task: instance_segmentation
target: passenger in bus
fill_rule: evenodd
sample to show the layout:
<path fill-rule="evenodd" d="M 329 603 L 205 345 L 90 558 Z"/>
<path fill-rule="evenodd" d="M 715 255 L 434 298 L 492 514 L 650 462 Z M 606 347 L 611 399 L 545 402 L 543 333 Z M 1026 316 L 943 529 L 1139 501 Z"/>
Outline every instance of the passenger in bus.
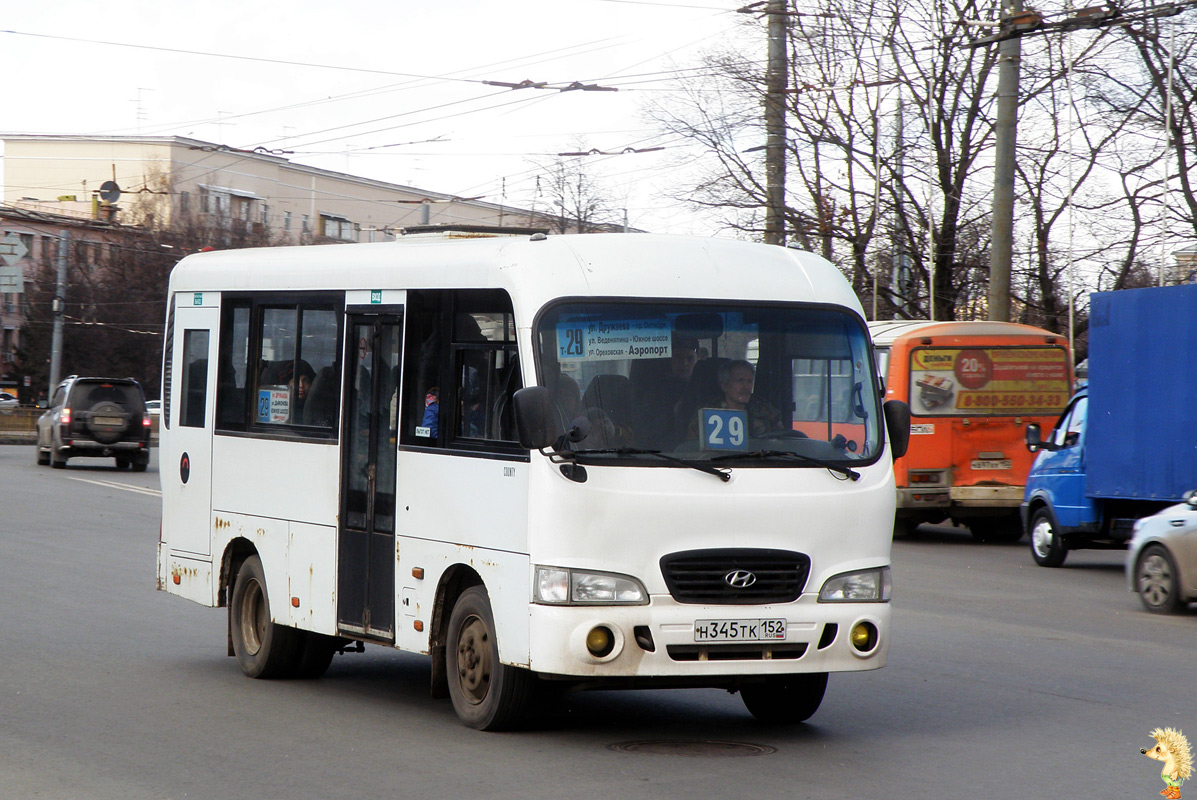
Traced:
<path fill-rule="evenodd" d="M 291 391 L 291 421 L 297 423 L 303 420 L 302 412 L 307 399 L 312 382 L 316 374 L 312 367 L 305 360 L 299 359 L 287 363 L 282 369 L 279 379 L 286 384 Z"/>
<path fill-rule="evenodd" d="M 425 395 L 425 407 L 421 425 L 429 430 L 429 437 L 435 440 L 438 436 L 439 428 L 439 387 L 431 387 Z"/>
<path fill-rule="evenodd" d="M 718 380 L 723 396 L 723 408 L 743 410 L 748 413 L 749 429 L 750 436 L 758 436 L 781 428 L 780 414 L 776 408 L 756 397 L 753 391 L 755 382 L 755 368 L 746 360 L 732 360 L 721 365 L 718 371 Z"/>
<path fill-rule="evenodd" d="M 717 372 L 717 379 L 722 397 L 716 404 L 702 407 L 733 409 L 747 412 L 749 436 L 758 437 L 782 429 L 780 412 L 765 401 L 756 397 L 753 392 L 755 381 L 755 368 L 746 360 L 728 360 L 719 365 Z M 696 414 L 690 423 L 689 430 L 691 436 L 697 436 L 699 428 L 699 420 Z"/>
<path fill-rule="evenodd" d="M 328 428 L 332 428 L 336 421 L 339 390 L 339 377 L 334 366 L 324 366 L 314 380 L 305 402 L 303 417 L 304 424 Z"/>

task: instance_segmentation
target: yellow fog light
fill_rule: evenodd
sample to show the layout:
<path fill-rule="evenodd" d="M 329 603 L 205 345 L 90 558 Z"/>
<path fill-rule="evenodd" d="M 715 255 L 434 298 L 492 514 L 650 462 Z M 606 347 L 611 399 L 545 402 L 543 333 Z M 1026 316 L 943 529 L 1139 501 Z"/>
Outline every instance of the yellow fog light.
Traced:
<path fill-rule="evenodd" d="M 870 651 L 875 648 L 878 640 L 878 633 L 877 629 L 873 623 L 866 621 L 856 623 L 851 631 L 850 640 L 853 646 L 858 652 L 865 653 Z"/>
<path fill-rule="evenodd" d="M 615 645 L 615 638 L 611 630 L 604 626 L 597 626 L 590 630 L 586 637 L 586 648 L 591 655 L 597 658 L 603 658 L 611 653 Z"/>

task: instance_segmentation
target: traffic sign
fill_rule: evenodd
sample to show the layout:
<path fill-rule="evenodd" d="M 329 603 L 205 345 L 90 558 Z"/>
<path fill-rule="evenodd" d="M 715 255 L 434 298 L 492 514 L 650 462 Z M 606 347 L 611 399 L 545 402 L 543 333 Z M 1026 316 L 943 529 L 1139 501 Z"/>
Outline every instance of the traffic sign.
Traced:
<path fill-rule="evenodd" d="M 9 266 L 0 266 L 0 292 L 19 294 L 23 293 L 23 273 L 21 267 Z"/>
<path fill-rule="evenodd" d="M 2 239 L 0 239 L 0 260 L 3 260 L 6 265 L 10 267 L 28 255 L 28 249 L 21 241 L 20 237 L 15 233 L 10 232 Z"/>

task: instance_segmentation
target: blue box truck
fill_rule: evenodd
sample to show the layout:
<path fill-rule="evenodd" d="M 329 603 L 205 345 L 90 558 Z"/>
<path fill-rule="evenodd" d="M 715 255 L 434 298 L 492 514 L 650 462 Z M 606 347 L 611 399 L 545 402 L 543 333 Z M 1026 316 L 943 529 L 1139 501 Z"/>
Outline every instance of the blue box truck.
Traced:
<path fill-rule="evenodd" d="M 1042 566 L 1061 566 L 1069 549 L 1126 547 L 1136 520 L 1182 500 L 1186 492 L 1197 487 L 1197 371 L 1188 370 L 1188 356 L 1197 354 L 1197 284 L 1099 293 L 1091 294 L 1088 384 L 1076 393 L 1051 432 L 1043 438 L 1037 425 L 1027 425 L 1027 447 L 1038 453 L 1027 480 L 1021 515 L 1035 561 Z"/>

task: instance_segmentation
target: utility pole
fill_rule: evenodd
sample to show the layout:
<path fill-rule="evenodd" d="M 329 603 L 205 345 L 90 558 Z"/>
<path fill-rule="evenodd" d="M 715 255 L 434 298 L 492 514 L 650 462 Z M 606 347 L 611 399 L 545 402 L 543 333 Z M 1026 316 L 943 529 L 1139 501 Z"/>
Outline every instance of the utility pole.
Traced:
<path fill-rule="evenodd" d="M 786 0 L 768 0 L 765 12 L 768 18 L 768 61 L 766 77 L 765 110 L 766 145 L 766 209 L 764 240 L 766 244 L 785 245 L 785 217 L 786 147 L 785 100 L 788 83 L 788 65 Z"/>
<path fill-rule="evenodd" d="M 69 250 L 69 231 L 63 230 L 60 235 L 58 246 L 56 291 L 52 303 L 53 325 L 51 357 L 47 403 L 51 403 L 56 388 L 60 380 L 62 353 L 63 326 L 65 307 L 67 258 Z"/>
<path fill-rule="evenodd" d="M 997 109 L 995 131 L 995 180 L 992 211 L 991 252 L 988 297 L 988 319 L 994 321 L 1010 321 L 1010 286 L 1012 266 L 1015 156 L 1021 49 L 1021 37 L 1015 36 L 999 42 L 998 60 L 999 65 Z M 1010 0 L 1005 13 L 1016 19 L 1023 10 L 1022 0 Z"/>

